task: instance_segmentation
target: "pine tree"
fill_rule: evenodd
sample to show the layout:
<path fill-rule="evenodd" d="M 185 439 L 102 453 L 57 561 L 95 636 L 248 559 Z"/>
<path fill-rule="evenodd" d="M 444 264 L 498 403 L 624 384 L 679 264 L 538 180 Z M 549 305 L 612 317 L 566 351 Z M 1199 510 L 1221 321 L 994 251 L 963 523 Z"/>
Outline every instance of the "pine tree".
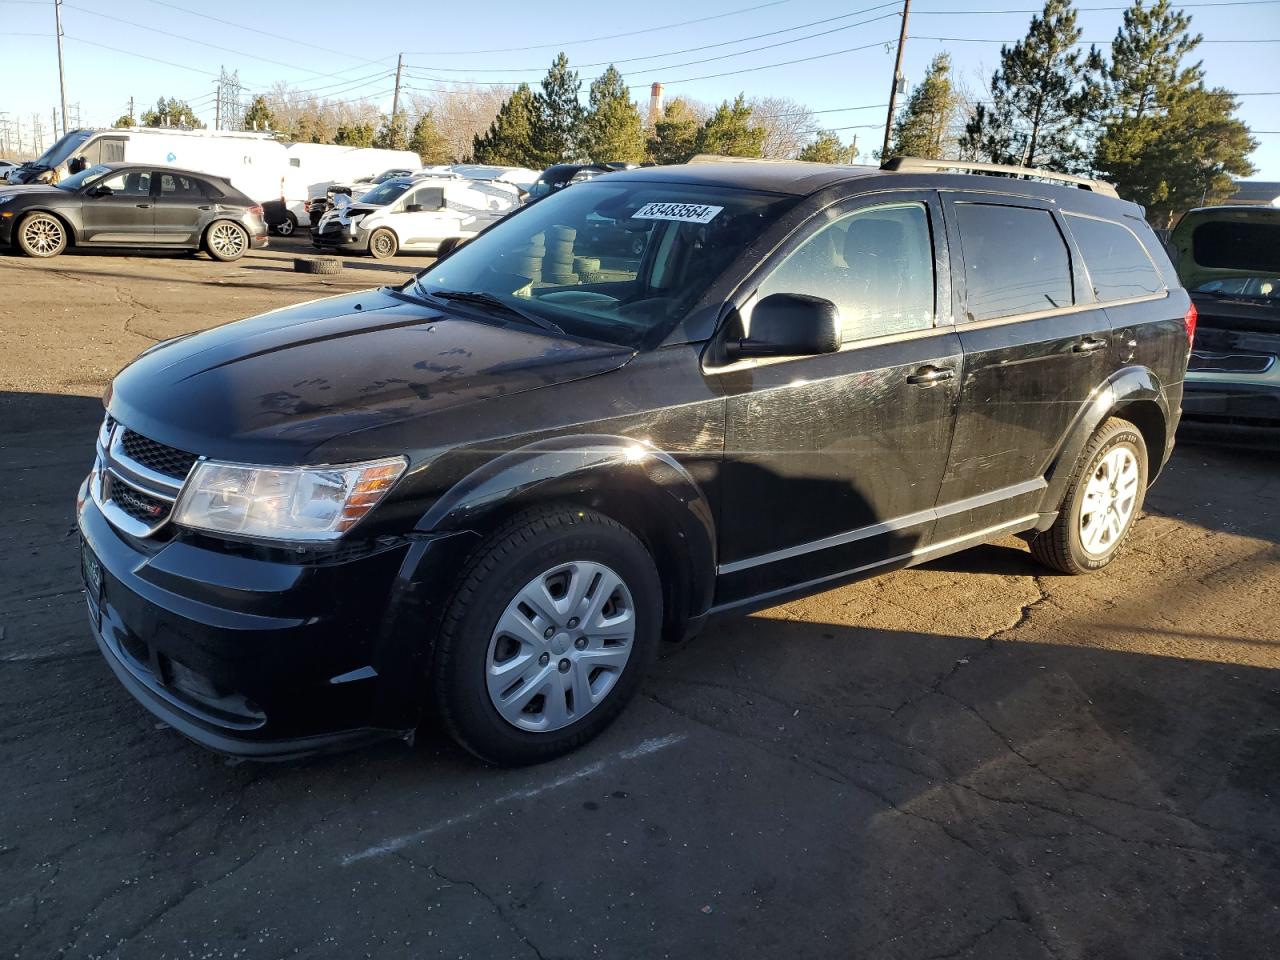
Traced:
<path fill-rule="evenodd" d="M 426 165 L 448 164 L 452 160 L 447 139 L 440 130 L 431 112 L 427 111 L 420 116 L 413 127 L 409 142 L 409 149 L 418 154 L 422 163 Z"/>
<path fill-rule="evenodd" d="M 903 111 L 894 123 L 891 155 L 942 159 L 947 151 L 947 135 L 960 100 L 951 82 L 951 63 L 949 54 L 943 53 L 936 56 L 930 64 L 923 81 L 913 91 Z"/>
<path fill-rule="evenodd" d="M 249 108 L 245 113 L 243 124 L 245 130 L 254 131 L 268 131 L 274 128 L 274 121 L 265 96 L 257 95 L 253 99 Z"/>
<path fill-rule="evenodd" d="M 740 93 L 732 104 L 725 100 L 698 131 L 695 141 L 695 153 L 707 153 L 725 156 L 758 158 L 762 156 L 762 151 L 766 130 L 751 123 L 752 109 L 746 104 L 744 95 Z"/>
<path fill-rule="evenodd" d="M 1027 36 L 1012 47 L 1001 47 L 1001 67 L 994 72 L 991 83 L 992 105 L 979 104 L 967 125 L 960 147 L 967 154 L 1000 163 L 1039 167 L 1071 173 L 1089 170 L 1088 122 L 1096 108 L 1098 89 L 1094 76 L 1102 67 L 1101 56 L 1093 49 L 1085 56 L 1074 47 L 1082 35 L 1070 0 L 1046 0 L 1042 14 L 1033 17 Z"/>
<path fill-rule="evenodd" d="M 1247 155 L 1257 146 L 1244 124 L 1233 116 L 1238 103 L 1226 89 L 1206 89 L 1200 63 L 1184 66 L 1183 60 L 1196 49 L 1202 37 L 1190 33 L 1190 17 L 1172 8 L 1169 0 L 1158 0 L 1149 8 L 1138 0 L 1125 14 L 1112 46 L 1112 58 L 1106 74 L 1105 103 L 1094 161 L 1099 174 L 1116 183 L 1121 195 L 1144 206 L 1153 225 L 1171 227 L 1176 215 L 1194 205 L 1221 201 L 1233 190 L 1232 176 L 1247 176 L 1254 172 Z"/>
<path fill-rule="evenodd" d="M 409 144 L 410 132 L 407 114 L 403 110 L 392 115 L 386 116 L 373 141 L 372 145 L 377 148 L 395 150 L 406 150 Z"/>
<path fill-rule="evenodd" d="M 184 101 L 173 98 L 159 97 L 155 107 L 144 112 L 140 119 L 140 125 L 148 127 L 178 127 L 196 129 L 201 129 L 205 126 L 199 120 L 190 106 Z"/>
<path fill-rule="evenodd" d="M 539 168 L 546 166 L 535 153 L 533 147 L 533 130 L 536 114 L 535 96 L 527 84 L 521 84 L 502 105 L 486 133 L 473 138 L 472 158 L 475 163 Z"/>
<path fill-rule="evenodd" d="M 616 162 L 639 163 L 644 159 L 645 139 L 641 114 L 631 98 L 622 76 L 611 64 L 602 75 L 591 84 L 589 95 L 590 108 L 583 121 L 579 151 L 593 162 Z"/>
<path fill-rule="evenodd" d="M 695 154 L 697 137 L 700 124 L 688 102 L 679 97 L 665 103 L 662 117 L 655 122 L 653 132 L 648 141 L 646 151 L 649 159 L 655 163 L 664 165 L 685 163 Z"/>
<path fill-rule="evenodd" d="M 847 164 L 855 162 L 855 158 L 853 148 L 844 146 L 836 133 L 828 131 L 819 131 L 816 140 L 805 147 L 796 158 L 803 161 L 832 164 Z"/>
<path fill-rule="evenodd" d="M 577 72 L 569 69 L 567 56 L 560 52 L 541 83 L 542 91 L 534 96 L 536 108 L 532 133 L 532 152 L 538 161 L 536 165 L 545 167 L 557 163 L 575 160 L 578 155 L 578 144 L 584 113 L 580 100 L 581 83 Z"/>
<path fill-rule="evenodd" d="M 371 124 L 366 122 L 359 122 L 338 125 L 334 140 L 334 144 L 356 147 L 369 147 L 374 145 L 375 137 L 375 132 Z M 322 142 L 313 136 L 310 142 Z"/>

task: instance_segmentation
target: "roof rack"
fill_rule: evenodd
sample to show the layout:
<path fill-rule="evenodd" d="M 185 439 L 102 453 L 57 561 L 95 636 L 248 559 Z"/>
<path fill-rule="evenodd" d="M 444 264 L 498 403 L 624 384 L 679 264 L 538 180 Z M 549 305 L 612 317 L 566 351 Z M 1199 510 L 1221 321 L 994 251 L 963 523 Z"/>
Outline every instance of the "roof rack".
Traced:
<path fill-rule="evenodd" d="M 1114 185 L 1105 181 L 1027 167 L 967 161 L 935 160 L 912 157 L 895 157 L 882 164 L 881 169 L 899 172 L 938 172 L 952 170 L 961 172 L 999 175 L 1064 184 L 1112 197 L 1119 197 Z"/>

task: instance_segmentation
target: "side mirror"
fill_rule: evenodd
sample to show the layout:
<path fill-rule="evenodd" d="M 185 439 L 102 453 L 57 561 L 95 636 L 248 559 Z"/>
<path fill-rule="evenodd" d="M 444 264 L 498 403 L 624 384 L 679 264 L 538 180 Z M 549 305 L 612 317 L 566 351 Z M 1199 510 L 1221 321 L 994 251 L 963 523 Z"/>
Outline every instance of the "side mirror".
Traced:
<path fill-rule="evenodd" d="M 89 195 L 95 197 L 101 197 L 112 196 L 114 192 L 112 189 L 104 185 L 98 185 L 90 189 Z"/>
<path fill-rule="evenodd" d="M 772 294 L 758 301 L 751 313 L 749 338 L 726 342 L 726 354 L 729 361 L 750 358 L 820 355 L 837 352 L 841 344 L 839 310 L 833 302 L 819 297 L 797 294 Z"/>
<path fill-rule="evenodd" d="M 415 203 L 406 205 L 405 212 L 410 213 L 417 213 L 422 212 L 426 209 L 423 204 Z"/>

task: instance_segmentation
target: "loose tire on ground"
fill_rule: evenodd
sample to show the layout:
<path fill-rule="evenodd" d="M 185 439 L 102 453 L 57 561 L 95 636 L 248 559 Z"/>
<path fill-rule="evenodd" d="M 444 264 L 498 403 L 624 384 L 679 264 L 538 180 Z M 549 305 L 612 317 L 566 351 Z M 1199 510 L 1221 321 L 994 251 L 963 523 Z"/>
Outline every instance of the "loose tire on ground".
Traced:
<path fill-rule="evenodd" d="M 369 240 L 369 252 L 376 259 L 388 259 L 394 256 L 398 251 L 398 242 L 393 232 L 385 228 L 381 228 L 374 231 Z"/>
<path fill-rule="evenodd" d="M 293 260 L 293 268 L 295 272 L 310 274 L 329 275 L 339 273 L 343 267 L 342 259 L 335 257 L 300 257 Z"/>
<path fill-rule="evenodd" d="M 662 589 L 652 557 L 628 529 L 597 512 L 567 507 L 542 507 L 516 516 L 490 535 L 466 564 L 446 608 L 430 657 L 430 684 L 435 707 L 447 730 L 459 744 L 486 761 L 507 766 L 546 761 L 577 748 L 601 732 L 618 715 L 637 690 L 642 676 L 657 652 L 662 618 Z M 501 695 L 490 691 L 501 668 L 497 653 L 500 643 L 516 646 L 511 677 L 527 676 L 529 689 L 559 690 L 554 684 L 571 684 L 581 675 L 594 699 L 560 692 L 570 706 L 556 721 L 550 701 L 540 703 L 548 728 L 543 733 L 524 729 L 500 712 Z M 531 585 L 544 577 L 559 577 L 563 570 L 569 578 L 560 599 L 549 589 L 547 596 L 552 618 L 525 615 L 517 605 Z M 625 623 L 629 608 L 631 630 L 624 664 L 612 664 L 610 676 L 594 667 L 593 653 L 613 650 L 620 641 L 597 636 L 612 623 Z M 538 693 L 527 705 L 535 710 L 529 723 L 540 723 Z M 522 719 L 523 713 L 508 698 L 501 709 Z M 575 634 L 569 624 L 574 610 L 584 612 Z M 585 584 L 582 602 L 573 606 L 579 583 Z M 505 632 L 510 622 L 521 636 L 518 641 Z M 610 595 L 597 597 L 592 589 L 603 584 Z M 622 587 L 616 590 L 603 570 L 616 576 Z M 513 611 L 527 619 L 518 623 L 508 620 Z"/>
<path fill-rule="evenodd" d="M 1134 424 L 1114 416 L 1102 424 L 1087 444 L 1065 493 L 1059 516 L 1051 527 L 1030 541 L 1031 553 L 1041 564 L 1066 574 L 1079 575 L 1099 570 L 1111 563 L 1131 532 L 1142 508 L 1148 481 L 1148 455 L 1143 436 Z M 1108 521 L 1105 531 L 1097 525 L 1103 518 Z"/>
<path fill-rule="evenodd" d="M 26 216 L 18 223 L 15 233 L 15 237 L 18 247 L 25 255 L 35 258 L 48 258 L 56 256 L 63 252 L 68 244 L 68 229 L 55 215 L 42 212 L 35 212 Z"/>

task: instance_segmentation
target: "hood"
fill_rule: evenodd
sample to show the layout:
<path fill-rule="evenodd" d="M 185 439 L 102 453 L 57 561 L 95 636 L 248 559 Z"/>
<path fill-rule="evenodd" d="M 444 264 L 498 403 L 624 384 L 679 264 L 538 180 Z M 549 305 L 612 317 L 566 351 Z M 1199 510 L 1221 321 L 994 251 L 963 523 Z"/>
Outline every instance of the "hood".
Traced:
<path fill-rule="evenodd" d="M 67 192 L 55 186 L 46 184 L 8 184 L 0 179 L 0 196 L 18 195 L 25 196 L 31 196 L 37 194 L 54 194 L 66 196 Z"/>
<path fill-rule="evenodd" d="M 464 407 L 606 372 L 624 364 L 635 354 L 627 348 L 586 342 L 517 325 L 467 319 L 378 289 L 286 308 L 155 346 L 124 369 L 113 383 L 109 411 L 130 428 L 163 443 L 213 458 L 262 463 L 304 463 L 318 446 L 355 433 L 428 418 Z M 418 448 L 431 446 L 430 426 L 409 430 Z"/>
<path fill-rule="evenodd" d="M 1213 280 L 1273 275 L 1280 279 L 1280 208 L 1264 206 L 1224 206 L 1193 209 L 1184 215 L 1172 232 L 1170 242 L 1180 280 L 1189 291 Z"/>

